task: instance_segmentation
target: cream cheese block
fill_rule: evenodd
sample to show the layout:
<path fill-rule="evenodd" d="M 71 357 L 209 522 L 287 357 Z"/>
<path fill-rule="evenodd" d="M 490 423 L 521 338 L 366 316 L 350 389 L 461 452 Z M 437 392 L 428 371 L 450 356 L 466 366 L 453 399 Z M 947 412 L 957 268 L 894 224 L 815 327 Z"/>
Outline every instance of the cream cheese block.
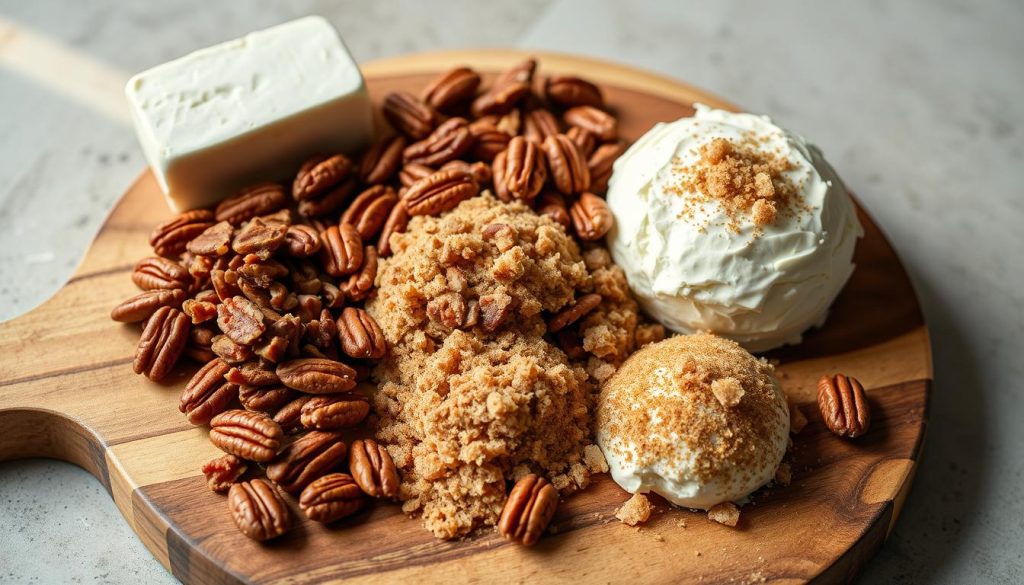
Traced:
<path fill-rule="evenodd" d="M 370 99 L 360 71 L 335 29 L 322 17 L 309 16 L 195 52 L 136 75 L 127 83 L 126 92 L 138 136 L 148 161 L 174 212 L 213 204 L 239 188 L 257 181 L 286 178 L 310 155 L 318 153 L 354 152 L 370 142 L 373 124 Z"/>

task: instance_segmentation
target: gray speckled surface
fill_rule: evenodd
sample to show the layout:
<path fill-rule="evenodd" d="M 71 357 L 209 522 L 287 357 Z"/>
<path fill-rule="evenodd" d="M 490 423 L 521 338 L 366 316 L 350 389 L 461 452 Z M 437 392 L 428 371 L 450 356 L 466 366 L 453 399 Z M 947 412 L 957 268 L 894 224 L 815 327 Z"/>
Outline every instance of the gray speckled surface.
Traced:
<path fill-rule="evenodd" d="M 443 47 L 506 45 L 577 52 L 643 66 L 709 89 L 751 110 L 765 112 L 817 142 L 893 241 L 915 282 L 932 330 L 936 373 L 928 442 L 912 493 L 892 536 L 858 581 L 864 583 L 1024 583 L 1024 431 L 1024 368 L 1017 356 L 1024 351 L 1024 202 L 1019 185 L 1024 176 L 1024 34 L 1024 4 L 1017 1 L 797 2 L 680 2 L 618 3 L 613 0 L 503 3 L 348 1 L 244 4 L 225 0 L 138 2 L 51 0 L 31 2 L 0 0 L 0 261 L 0 320 L 26 312 L 60 287 L 112 205 L 145 163 L 117 102 L 117 84 L 131 73 L 199 47 L 303 14 L 322 13 L 336 24 L 358 59 Z M 0 465 L 0 582 L 173 583 L 133 535 L 99 484 L 83 471 L 62 463 L 23 460 Z M 75 67 L 67 84 L 35 72 L 35 63 L 21 49 L 27 38 L 31 47 L 53 48 L 98 69 Z M 67 91 L 77 75 L 85 80 L 86 92 Z"/>

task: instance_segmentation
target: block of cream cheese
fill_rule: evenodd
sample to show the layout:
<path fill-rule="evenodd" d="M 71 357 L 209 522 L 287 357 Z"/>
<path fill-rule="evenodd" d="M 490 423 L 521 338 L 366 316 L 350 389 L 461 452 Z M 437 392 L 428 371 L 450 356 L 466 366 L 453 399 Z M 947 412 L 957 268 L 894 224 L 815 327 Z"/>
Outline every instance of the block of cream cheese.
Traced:
<path fill-rule="evenodd" d="M 196 52 L 135 75 L 125 88 L 139 140 L 171 208 L 176 212 L 212 204 L 245 185 L 268 179 L 283 179 L 294 173 L 304 159 L 315 153 L 355 152 L 371 140 L 373 120 L 370 101 L 362 75 L 335 29 L 323 17 L 309 16 Z"/>

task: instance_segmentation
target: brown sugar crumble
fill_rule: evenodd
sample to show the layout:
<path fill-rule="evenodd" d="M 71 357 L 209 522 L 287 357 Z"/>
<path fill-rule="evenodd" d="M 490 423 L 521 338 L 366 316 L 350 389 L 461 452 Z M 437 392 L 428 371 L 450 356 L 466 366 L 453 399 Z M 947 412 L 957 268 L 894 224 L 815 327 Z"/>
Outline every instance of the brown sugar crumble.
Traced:
<path fill-rule="evenodd" d="M 670 187 L 668 191 L 689 197 L 681 216 L 693 220 L 706 203 L 715 202 L 720 204 L 728 219 L 728 228 L 739 234 L 744 217 L 749 218 L 758 229 L 774 223 L 780 214 L 793 212 L 800 207 L 799 188 L 784 174 L 793 168 L 791 161 L 779 153 L 765 150 L 757 136 L 750 133 L 744 135 L 739 141 L 718 137 L 699 147 L 697 163 L 685 165 L 677 161 L 673 168 L 674 173 L 681 177 L 679 183 Z"/>
<path fill-rule="evenodd" d="M 632 526 L 646 522 L 650 518 L 653 508 L 648 498 L 644 494 L 636 493 L 616 511 L 615 517 L 625 524 Z"/>
<path fill-rule="evenodd" d="M 607 471 L 607 461 L 590 440 L 597 382 L 610 376 L 634 348 L 638 312 L 622 272 L 602 247 L 582 250 L 560 225 L 520 203 L 503 203 L 486 194 L 466 201 L 441 217 L 413 217 L 405 233 L 392 235 L 393 256 L 380 262 L 376 292 L 365 308 L 379 323 L 392 349 L 373 372 L 379 388 L 373 399 L 378 416 L 377 433 L 402 472 L 401 498 L 404 512 L 421 515 L 425 526 L 440 538 L 456 538 L 498 522 L 509 482 L 532 472 L 548 478 L 562 496 L 587 486 L 591 473 Z M 570 359 L 546 332 L 546 319 L 588 292 L 601 294 L 602 304 L 571 326 L 583 348 Z"/>
<path fill-rule="evenodd" d="M 708 510 L 708 518 L 711 520 L 729 527 L 735 527 L 738 523 L 740 515 L 740 511 L 736 505 L 730 502 L 725 502 L 717 505 Z"/>

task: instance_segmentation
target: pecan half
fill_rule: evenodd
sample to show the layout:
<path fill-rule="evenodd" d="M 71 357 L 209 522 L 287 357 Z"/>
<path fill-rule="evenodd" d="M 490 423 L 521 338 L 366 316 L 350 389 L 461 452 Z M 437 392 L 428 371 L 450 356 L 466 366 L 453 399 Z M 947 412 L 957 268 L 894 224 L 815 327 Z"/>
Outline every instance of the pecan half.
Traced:
<path fill-rule="evenodd" d="M 552 317 L 548 323 L 548 332 L 557 332 L 574 323 L 592 311 L 601 303 L 602 299 L 601 294 L 591 293 L 578 298 L 572 306 L 564 308 Z"/>
<path fill-rule="evenodd" d="M 189 318 L 176 308 L 164 306 L 156 310 L 147 322 L 138 345 L 133 364 L 133 369 L 136 374 L 142 374 L 154 381 L 160 381 L 170 373 L 180 356 L 189 338 Z"/>
<path fill-rule="evenodd" d="M 234 228 L 230 222 L 226 221 L 222 221 L 211 225 L 187 243 L 186 249 L 193 254 L 201 256 L 222 256 L 230 251 L 230 245 L 234 231 Z"/>
<path fill-rule="evenodd" d="M 142 290 L 166 289 L 187 289 L 191 283 L 191 277 L 186 268 L 172 260 L 160 257 L 148 257 L 138 261 L 135 265 L 131 276 L 132 280 Z"/>
<path fill-rule="evenodd" d="M 543 153 L 537 145 L 518 135 L 510 140 L 508 148 L 495 158 L 492 165 L 495 190 L 498 197 L 504 201 L 518 200 L 532 200 L 540 191 L 547 177 Z"/>
<path fill-rule="evenodd" d="M 529 82 L 510 81 L 510 82 L 497 83 L 488 90 L 477 97 L 471 104 L 471 113 L 476 117 L 488 115 L 499 115 L 507 113 L 511 110 L 531 92 L 531 86 Z"/>
<path fill-rule="evenodd" d="M 578 77 L 566 75 L 552 75 L 545 80 L 544 91 L 545 96 L 550 102 L 563 107 L 570 108 L 576 106 L 589 106 L 597 108 L 603 107 L 604 101 L 601 90 L 594 84 Z"/>
<path fill-rule="evenodd" d="M 421 95 L 422 101 L 429 106 L 439 111 L 448 111 L 472 98 L 480 84 L 482 78 L 474 71 L 466 67 L 456 67 L 435 78 L 423 91 Z"/>
<path fill-rule="evenodd" d="M 266 328 L 262 321 L 264 317 L 258 306 L 242 296 L 235 296 L 224 300 L 217 308 L 218 312 L 217 324 L 227 337 L 238 344 L 249 345 L 262 335 Z"/>
<path fill-rule="evenodd" d="M 298 430 L 302 428 L 301 421 L 301 416 L 302 408 L 306 402 L 312 400 L 315 396 L 305 395 L 301 395 L 281 407 L 274 416 L 273 420 L 279 424 L 284 432 L 290 433 Z"/>
<path fill-rule="evenodd" d="M 238 388 L 238 399 L 246 410 L 267 413 L 275 412 L 281 407 L 292 400 L 296 396 L 295 392 L 283 386 L 262 386 L 244 385 Z"/>
<path fill-rule="evenodd" d="M 479 161 L 471 163 L 460 160 L 454 160 L 445 164 L 440 170 L 456 170 L 468 173 L 478 185 L 484 186 L 492 180 L 492 170 L 490 165 L 484 162 Z"/>
<path fill-rule="evenodd" d="M 438 117 L 435 111 L 408 92 L 393 92 L 384 97 L 382 107 L 382 113 L 389 123 L 398 131 L 415 140 L 423 139 L 433 130 L 437 123 Z"/>
<path fill-rule="evenodd" d="M 479 123 L 475 122 L 469 126 L 473 139 L 472 153 L 474 157 L 487 161 L 492 161 L 501 152 L 506 149 L 511 136 L 489 123 Z"/>
<path fill-rule="evenodd" d="M 862 385 L 857 379 L 841 374 L 830 376 L 823 376 L 817 383 L 817 400 L 823 419 L 830 431 L 841 437 L 856 438 L 866 433 L 871 423 L 870 407 Z"/>
<path fill-rule="evenodd" d="M 355 226 L 345 223 L 336 226 L 332 225 L 320 234 L 323 244 L 319 254 L 326 273 L 336 277 L 354 273 L 361 266 L 364 257 L 362 240 Z"/>
<path fill-rule="evenodd" d="M 494 85 L 500 85 L 512 82 L 531 83 L 537 67 L 537 60 L 531 57 L 515 64 L 498 75 L 494 81 Z"/>
<path fill-rule="evenodd" d="M 226 454 L 222 456 L 209 461 L 204 464 L 201 469 L 207 480 L 208 485 L 212 491 L 220 493 L 227 492 L 247 470 L 247 466 L 244 461 L 231 454 Z"/>
<path fill-rule="evenodd" d="M 233 399 L 238 396 L 238 386 L 225 380 L 225 376 L 231 367 L 221 359 L 214 359 L 202 367 L 189 381 L 182 392 L 179 403 L 179 411 L 185 414 L 192 425 L 204 425 L 210 422 L 212 418 L 225 410 Z"/>
<path fill-rule="evenodd" d="M 605 143 L 616 139 L 618 130 L 616 119 L 606 112 L 591 106 L 582 105 L 570 108 L 563 114 L 563 118 L 567 124 L 588 130 Z"/>
<path fill-rule="evenodd" d="M 232 364 L 238 364 L 252 359 L 253 355 L 252 348 L 247 345 L 238 344 L 225 335 L 216 335 L 212 340 L 210 348 L 215 355 L 220 357 L 225 361 Z"/>
<path fill-rule="evenodd" d="M 412 163 L 407 165 L 403 166 L 399 174 L 399 181 L 403 187 L 410 187 L 418 181 L 429 176 L 435 172 L 434 168 L 418 163 Z"/>
<path fill-rule="evenodd" d="M 468 173 L 451 169 L 437 172 L 412 184 L 406 193 L 403 200 L 410 215 L 436 215 L 455 208 L 460 202 L 475 196 L 479 193 L 479 186 Z"/>
<path fill-rule="evenodd" d="M 251 461 L 267 462 L 273 459 L 282 446 L 283 432 L 280 425 L 263 413 L 240 410 L 228 410 L 211 418 L 209 437 L 212 443 L 223 451 Z"/>
<path fill-rule="evenodd" d="M 427 138 L 409 145 L 403 152 L 403 159 L 406 164 L 416 163 L 436 167 L 461 156 L 472 147 L 474 137 L 470 131 L 466 119 L 456 117 L 448 120 L 437 127 Z"/>
<path fill-rule="evenodd" d="M 402 153 L 407 145 L 407 139 L 401 135 L 392 135 L 381 138 L 364 154 L 360 164 L 360 177 L 364 184 L 373 185 L 386 183 L 398 170 L 402 163 Z"/>
<path fill-rule="evenodd" d="M 588 165 L 591 177 L 591 191 L 598 193 L 604 192 L 607 188 L 609 179 L 613 169 L 613 163 L 624 152 L 624 145 L 620 143 L 610 143 L 601 145 L 590 156 L 588 160 Z"/>
<path fill-rule="evenodd" d="M 317 358 L 301 358 L 279 364 L 276 370 L 277 375 L 286 386 L 304 392 L 312 394 L 324 394 L 342 392 L 350 390 L 356 385 L 356 372 L 350 366 L 334 360 Z"/>
<path fill-rule="evenodd" d="M 270 386 L 279 384 L 280 380 L 272 369 L 267 369 L 257 361 L 243 363 L 235 367 L 231 367 L 225 375 L 225 379 L 234 384 L 256 386 Z"/>
<path fill-rule="evenodd" d="M 571 220 L 565 199 L 560 193 L 552 190 L 545 190 L 537 197 L 536 204 L 536 210 L 539 215 L 547 216 L 557 223 L 567 228 L 571 225 Z"/>
<path fill-rule="evenodd" d="M 161 256 L 175 256 L 184 252 L 188 243 L 205 230 L 214 224 L 214 215 L 212 211 L 204 209 L 185 211 L 172 219 L 156 226 L 150 235 L 149 243 L 157 254 Z"/>
<path fill-rule="evenodd" d="M 575 232 L 580 239 L 588 241 L 598 240 L 610 230 L 614 222 L 613 216 L 606 202 L 601 198 L 589 192 L 583 192 L 570 209 L 570 214 Z"/>
<path fill-rule="evenodd" d="M 268 223 L 257 217 L 249 221 L 236 235 L 232 243 L 232 249 L 239 254 L 247 254 L 254 253 L 259 254 L 264 258 L 268 258 L 284 241 L 288 230 L 288 226 L 275 222 Z"/>
<path fill-rule="evenodd" d="M 349 224 L 355 227 L 363 241 L 370 241 L 383 226 L 394 206 L 398 201 L 398 196 L 390 186 L 377 185 L 369 188 L 356 197 L 342 216 L 340 222 Z"/>
<path fill-rule="evenodd" d="M 292 186 L 292 196 L 299 201 L 319 198 L 333 188 L 347 180 L 355 170 L 353 163 L 345 155 L 338 154 L 330 156 L 317 156 L 310 159 L 301 166 Z"/>
<path fill-rule="evenodd" d="M 322 476 L 332 469 L 344 464 L 347 450 L 340 433 L 313 431 L 300 437 L 287 446 L 266 469 L 267 477 L 279 485 L 287 493 L 297 493 L 314 480 Z"/>
<path fill-rule="evenodd" d="M 110 316 L 112 320 L 126 323 L 145 321 L 158 309 L 162 307 L 176 307 L 181 305 L 186 296 L 184 291 L 180 289 L 155 289 L 142 292 L 123 301 L 111 311 Z"/>
<path fill-rule="evenodd" d="M 365 299 L 373 289 L 374 284 L 378 268 L 378 254 L 374 246 L 367 246 L 365 250 L 363 263 L 359 271 L 351 275 L 342 287 L 346 297 L 353 301 L 360 301 Z"/>
<path fill-rule="evenodd" d="M 386 340 L 382 331 L 377 323 L 365 310 L 352 307 L 346 307 L 337 321 L 337 325 L 342 349 L 346 355 L 357 359 L 364 358 L 378 359 L 384 356 L 387 350 Z"/>
<path fill-rule="evenodd" d="M 566 131 L 566 135 L 576 144 L 577 148 L 584 157 L 587 157 L 589 167 L 589 158 L 597 147 L 597 139 L 595 135 L 588 130 L 579 127 L 573 126 Z"/>
<path fill-rule="evenodd" d="M 548 135 L 543 144 L 543 148 L 546 155 L 552 183 L 561 192 L 568 195 L 582 193 L 590 187 L 590 176 L 587 161 L 573 141 L 563 134 Z"/>
<path fill-rule="evenodd" d="M 484 295 L 479 298 L 480 321 L 483 328 L 487 331 L 492 332 L 498 329 L 507 319 L 511 312 L 511 297 L 503 293 L 496 293 L 494 294 Z"/>
<path fill-rule="evenodd" d="M 539 146 L 543 144 L 546 138 L 560 133 L 558 122 L 554 115 L 548 110 L 541 108 L 537 108 L 527 112 L 525 116 L 523 136 L 528 140 L 535 143 Z"/>
<path fill-rule="evenodd" d="M 288 198 L 283 187 L 276 183 L 261 183 L 243 189 L 234 195 L 220 202 L 215 209 L 215 218 L 218 222 L 226 221 L 236 226 L 254 217 L 271 213 L 285 207 L 288 203 Z"/>
<path fill-rule="evenodd" d="M 297 209 L 300 215 L 309 218 L 333 214 L 342 208 L 345 202 L 348 198 L 355 190 L 357 186 L 356 176 L 352 176 L 324 194 L 316 198 L 303 200 L 298 203 Z"/>
<path fill-rule="evenodd" d="M 397 469 L 387 449 L 370 439 L 353 441 L 349 455 L 349 466 L 351 474 L 363 492 L 372 497 L 397 498 L 399 493 L 399 478 Z"/>
<path fill-rule="evenodd" d="M 290 528 L 291 522 L 287 504 L 281 495 L 272 484 L 262 479 L 254 479 L 248 482 L 232 484 L 228 496 L 228 503 L 234 522 L 241 532 L 251 539 L 258 541 L 264 541 L 283 535 Z"/>
<path fill-rule="evenodd" d="M 499 532 L 506 538 L 526 546 L 535 544 L 553 517 L 558 505 L 558 492 L 548 481 L 534 474 L 529 474 L 518 481 L 513 488 L 503 508 L 498 525 Z"/>
<path fill-rule="evenodd" d="M 319 235 L 315 229 L 306 225 L 297 224 L 289 226 L 287 229 L 284 242 L 284 248 L 289 255 L 296 257 L 308 257 L 318 252 L 321 247 L 321 243 Z"/>
<path fill-rule="evenodd" d="M 392 252 L 392 248 L 390 243 L 391 235 L 404 232 L 408 224 L 410 217 L 405 202 L 399 201 L 392 209 L 382 229 L 378 242 L 378 252 L 381 257 L 388 257 Z"/>
<path fill-rule="evenodd" d="M 302 492 L 299 499 L 299 506 L 309 519 L 317 522 L 326 523 L 335 521 L 353 514 L 363 507 L 365 499 L 359 487 L 350 475 L 342 473 L 333 473 L 324 476 L 309 484 Z"/>
<path fill-rule="evenodd" d="M 309 429 L 326 430 L 335 430 L 353 426 L 364 420 L 369 413 L 370 407 L 367 397 L 355 392 L 341 393 L 314 397 L 303 405 L 301 412 L 300 419 L 303 426 Z"/>

